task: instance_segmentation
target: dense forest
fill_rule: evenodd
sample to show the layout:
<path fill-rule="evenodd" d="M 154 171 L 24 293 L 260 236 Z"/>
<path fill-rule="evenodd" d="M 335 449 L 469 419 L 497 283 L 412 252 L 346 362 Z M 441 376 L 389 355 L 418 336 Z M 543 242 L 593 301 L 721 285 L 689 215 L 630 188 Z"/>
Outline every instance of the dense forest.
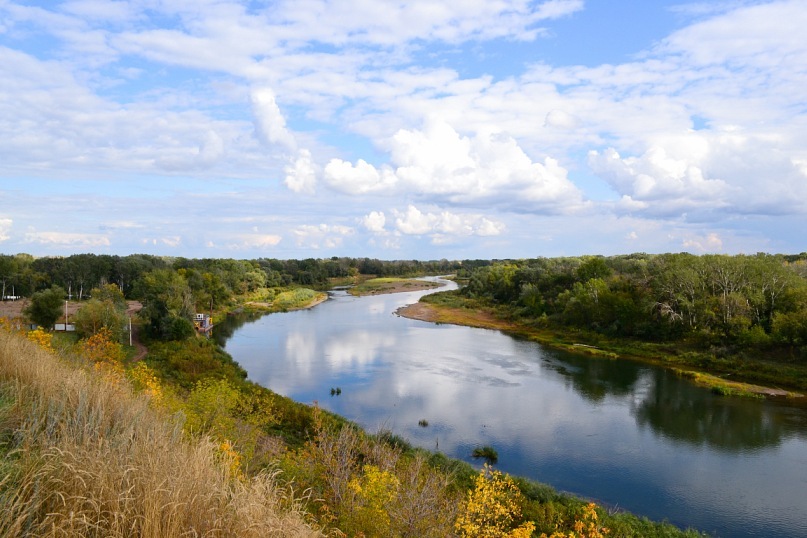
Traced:
<path fill-rule="evenodd" d="M 460 292 L 468 297 L 483 299 L 509 308 L 514 316 L 542 323 L 585 329 L 610 336 L 660 342 L 685 340 L 707 346 L 721 346 L 727 349 L 764 347 L 773 345 L 800 346 L 807 344 L 807 255 L 788 256 L 763 254 L 749 255 L 694 255 L 681 253 L 654 255 L 638 254 L 608 257 L 543 258 L 493 263 L 464 271 L 469 284 Z"/>
<path fill-rule="evenodd" d="M 461 267 L 460 262 L 407 260 L 385 261 L 376 259 L 336 257 L 325 259 L 283 260 L 263 258 L 255 260 L 171 258 L 140 254 L 126 256 L 81 254 L 64 257 L 46 257 L 36 258 L 28 254 L 0 255 L 0 282 L 2 297 L 13 296 L 29 297 L 35 292 L 58 284 L 72 299 L 82 300 L 92 288 L 110 284 L 116 284 L 128 299 L 137 295 L 136 287 L 146 273 L 167 268 L 179 272 L 187 281 L 194 292 L 207 299 L 211 294 L 224 301 L 231 295 L 263 287 L 298 285 L 316 288 L 327 287 L 331 279 L 358 275 L 399 276 L 453 273 Z"/>
<path fill-rule="evenodd" d="M 415 260 L 388 261 L 366 258 L 341 258 L 294 260 L 259 259 L 255 260 L 170 258 L 139 254 L 126 256 L 79 254 L 66 257 L 49 257 L 35 258 L 27 254 L 0 255 L 0 285 L 3 299 L 31 298 L 32 304 L 26 312 L 31 320 L 43 326 L 52 326 L 59 314 L 59 307 L 64 299 L 75 301 L 87 301 L 78 320 L 79 325 L 99 326 L 99 318 L 114 333 L 121 333 L 124 321 L 120 306 L 128 299 L 141 300 L 144 306 L 141 315 L 145 322 L 148 336 L 162 340 L 178 340 L 193 334 L 192 318 L 194 313 L 226 310 L 237 299 L 276 300 L 273 290 L 295 288 L 326 289 L 337 279 L 354 279 L 361 275 L 390 276 L 409 276 L 452 273 L 461 268 L 459 263 L 445 260 L 424 262 Z"/>
<path fill-rule="evenodd" d="M 90 291 L 113 283 L 127 299 L 143 300 L 147 319 L 164 324 L 169 311 L 173 317 L 186 318 L 194 311 L 212 311 L 256 290 L 295 286 L 325 290 L 336 279 L 364 276 L 411 276 L 454 273 L 468 281 L 461 294 L 507 308 L 512 315 L 535 323 L 586 329 L 610 336 L 660 342 L 685 340 L 703 345 L 750 348 L 783 345 L 796 349 L 807 346 L 807 255 L 745 255 L 639 254 L 607 257 L 592 256 L 506 260 L 419 261 L 337 257 L 325 259 L 281 260 L 264 258 L 255 260 L 166 258 L 140 254 L 125 256 L 82 254 L 65 257 L 35 258 L 26 254 L 0 255 L 0 282 L 3 297 L 27 297 L 57 286 L 70 300 L 87 300 Z M 151 325 L 154 330 L 168 336 L 172 329 Z"/>

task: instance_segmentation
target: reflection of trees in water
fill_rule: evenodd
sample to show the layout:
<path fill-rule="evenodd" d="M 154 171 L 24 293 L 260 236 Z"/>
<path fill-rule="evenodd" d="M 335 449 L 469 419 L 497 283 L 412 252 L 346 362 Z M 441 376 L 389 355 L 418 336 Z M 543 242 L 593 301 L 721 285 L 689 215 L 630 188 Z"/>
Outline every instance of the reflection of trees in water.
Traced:
<path fill-rule="evenodd" d="M 740 398 L 730 398 L 718 396 L 681 379 L 670 372 L 662 370 L 654 370 L 652 374 L 654 385 L 645 398 L 633 411 L 640 426 L 649 426 L 656 432 L 668 438 L 697 446 L 705 445 L 722 451 L 735 452 L 778 445 L 786 434 L 794 432 L 782 410 L 759 401 Z"/>
<path fill-rule="evenodd" d="M 638 425 L 651 427 L 657 433 L 673 440 L 696 446 L 702 445 L 728 452 L 736 452 L 778 445 L 785 436 L 794 434 L 804 436 L 807 432 L 807 417 L 803 409 L 771 404 L 752 399 L 720 397 L 665 370 L 649 367 L 628 361 L 602 359 L 552 352 L 546 366 L 559 375 L 588 401 L 599 402 L 610 396 L 627 396 L 638 393 L 637 383 L 641 377 L 650 381 L 646 396 L 632 409 Z"/>
<path fill-rule="evenodd" d="M 590 401 L 599 402 L 609 395 L 624 396 L 633 392 L 641 370 L 639 365 L 626 361 L 602 358 L 577 356 L 570 354 L 562 354 L 558 352 L 546 352 L 551 358 L 548 363 L 549 367 L 560 374 L 583 396 Z"/>
<path fill-rule="evenodd" d="M 251 313 L 241 312 L 237 313 L 229 314 L 219 321 L 216 321 L 212 334 L 214 340 L 219 346 L 224 346 L 226 342 L 234 333 L 237 330 L 246 324 L 254 321 L 260 318 L 264 314 L 258 313 Z"/>

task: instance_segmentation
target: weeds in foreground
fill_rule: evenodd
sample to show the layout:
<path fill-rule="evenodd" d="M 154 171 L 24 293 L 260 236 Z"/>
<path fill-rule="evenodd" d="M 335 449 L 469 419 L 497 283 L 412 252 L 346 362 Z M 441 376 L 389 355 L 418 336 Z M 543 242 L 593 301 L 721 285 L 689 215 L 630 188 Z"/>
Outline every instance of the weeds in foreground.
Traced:
<path fill-rule="evenodd" d="M 458 497 L 449 476 L 436 470 L 427 464 L 423 456 L 404 455 L 400 449 L 371 437 L 349 425 L 328 424 L 326 415 L 315 407 L 312 437 L 300 450 L 286 455 L 285 466 L 304 486 L 312 489 L 314 497 L 322 500 L 315 509 L 324 518 L 330 518 L 331 528 L 336 528 L 350 536 L 415 536 L 429 538 L 450 536 L 458 505 Z"/>
<path fill-rule="evenodd" d="M 3 463 L 0 467 L 0 537 L 60 536 L 155 537 L 188 535 L 203 536 L 316 536 L 320 533 L 309 525 L 301 508 L 302 499 L 283 484 L 275 473 L 261 473 L 247 480 L 238 479 L 219 444 L 207 438 L 189 438 L 182 433 L 181 423 L 150 409 L 147 398 L 135 396 L 127 383 L 110 384 L 90 368 L 78 369 L 68 365 L 51 353 L 17 335 L 0 330 L 0 389 L 5 403 L 0 417 Z"/>
<path fill-rule="evenodd" d="M 315 408 L 296 412 L 300 408 L 252 384 L 233 384 L 237 376 L 216 376 L 221 368 L 197 372 L 196 382 L 172 387 L 142 362 L 114 377 L 98 364 L 117 365 L 114 347 L 92 355 L 92 361 L 64 360 L 20 336 L 0 332 L 0 507 L 0 536 L 298 536 L 323 535 L 311 523 L 314 519 L 333 536 L 437 537 L 450 536 L 526 536 L 543 532 L 561 536 L 593 536 L 590 518 L 581 501 L 555 493 L 549 488 L 484 470 L 477 477 L 471 468 L 419 451 L 389 431 L 370 436 Z M 613 536 L 669 536 L 696 535 L 626 515 L 611 516 L 597 509 Z M 283 427 L 309 431 L 308 441 L 293 448 L 265 433 Z M 285 471 L 283 475 L 266 471 L 250 474 L 253 469 L 267 469 L 269 459 Z M 189 352 L 207 349 L 192 341 L 186 343 Z M 281 480 L 294 476 L 295 490 Z M 100 341 L 92 350 L 108 349 Z"/>

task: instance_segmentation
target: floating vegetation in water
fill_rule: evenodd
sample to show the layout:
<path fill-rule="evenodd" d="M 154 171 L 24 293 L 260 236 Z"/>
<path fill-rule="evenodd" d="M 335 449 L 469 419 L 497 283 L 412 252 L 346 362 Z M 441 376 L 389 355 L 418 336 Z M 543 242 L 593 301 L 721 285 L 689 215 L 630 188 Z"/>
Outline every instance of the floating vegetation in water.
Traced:
<path fill-rule="evenodd" d="M 487 446 L 473 448 L 472 457 L 477 458 L 482 458 L 486 459 L 489 463 L 494 464 L 498 461 L 498 453 L 492 446 L 486 445 Z"/>

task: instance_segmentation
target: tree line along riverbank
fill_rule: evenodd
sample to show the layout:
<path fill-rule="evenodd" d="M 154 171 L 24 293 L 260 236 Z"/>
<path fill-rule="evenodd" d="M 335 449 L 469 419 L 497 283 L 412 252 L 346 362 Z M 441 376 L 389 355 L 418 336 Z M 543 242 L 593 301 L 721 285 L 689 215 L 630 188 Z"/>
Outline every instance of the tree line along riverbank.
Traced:
<path fill-rule="evenodd" d="M 804 256 L 699 256 L 672 254 L 523 260 L 483 264 L 464 272 L 465 284 L 460 290 L 422 298 L 423 304 L 403 310 L 401 314 L 435 321 L 495 328 L 551 346 L 605 358 L 623 357 L 647 361 L 673 368 L 681 374 L 722 394 L 798 398 L 807 388 L 807 263 Z"/>

